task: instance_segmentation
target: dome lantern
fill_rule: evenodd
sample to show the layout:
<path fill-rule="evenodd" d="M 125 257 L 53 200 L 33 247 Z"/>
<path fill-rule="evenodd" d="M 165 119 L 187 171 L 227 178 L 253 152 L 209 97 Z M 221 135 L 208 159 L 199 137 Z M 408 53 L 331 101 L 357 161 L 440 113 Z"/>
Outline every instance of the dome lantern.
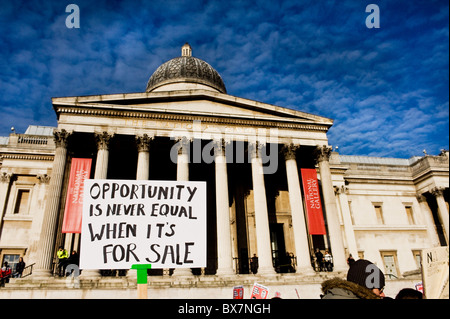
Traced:
<path fill-rule="evenodd" d="M 185 43 L 182 47 L 182 56 L 190 56 L 188 57 L 192 56 L 192 49 L 190 45 L 188 44 L 190 43 Z"/>

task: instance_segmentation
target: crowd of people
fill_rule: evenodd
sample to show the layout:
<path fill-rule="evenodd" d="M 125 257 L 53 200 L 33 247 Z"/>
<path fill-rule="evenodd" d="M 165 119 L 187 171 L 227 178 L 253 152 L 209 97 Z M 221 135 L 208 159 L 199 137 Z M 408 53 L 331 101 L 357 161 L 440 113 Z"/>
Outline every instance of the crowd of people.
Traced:
<path fill-rule="evenodd" d="M 394 299 L 385 296 L 384 292 L 385 284 L 385 277 L 383 272 L 374 264 L 368 260 L 360 259 L 356 261 L 350 256 L 348 260 L 349 265 L 346 280 L 337 277 L 324 281 L 321 285 L 322 292 L 321 299 Z M 395 299 L 422 299 L 423 297 L 421 292 L 411 288 L 404 288 L 396 295 Z"/>
<path fill-rule="evenodd" d="M 385 277 L 382 271 L 374 264 L 368 260 L 360 259 L 356 261 L 351 254 L 347 259 L 347 263 L 349 267 L 346 280 L 337 277 L 324 281 L 321 285 L 322 290 L 321 299 L 393 299 L 384 295 Z M 312 259 L 315 270 L 319 272 L 323 271 L 328 272 L 333 271 L 333 258 L 329 251 L 325 249 L 325 255 L 317 248 Z M 396 295 L 395 299 L 422 299 L 422 293 L 413 288 L 404 288 Z"/>
<path fill-rule="evenodd" d="M 70 273 L 66 272 L 66 270 L 68 265 L 74 265 L 79 266 L 79 257 L 78 253 L 74 250 L 72 252 L 69 257 L 67 250 L 63 248 L 65 247 L 60 246 L 57 252 L 58 264 L 57 266 L 58 270 L 57 276 L 64 277 L 70 275 Z"/>
<path fill-rule="evenodd" d="M 26 265 L 22 257 L 19 257 L 19 260 L 15 267 L 15 271 L 13 272 L 8 262 L 6 260 L 3 264 L 3 266 L 0 270 L 0 287 L 4 287 L 6 282 L 7 283 L 8 283 L 10 278 L 21 278 Z"/>
<path fill-rule="evenodd" d="M 333 271 L 333 258 L 329 251 L 325 249 L 325 255 L 317 248 L 315 252 L 315 254 L 314 267 L 316 271 L 325 271 L 329 272 Z"/>
<path fill-rule="evenodd" d="M 6 260 L 3 264 L 3 267 L 0 268 L 0 287 L 4 287 L 7 282 L 8 284 L 11 278 L 21 278 L 25 269 L 26 265 L 23 259 L 23 257 L 19 257 L 18 262 L 15 264 L 14 271 Z M 58 248 L 57 254 L 58 262 L 56 271 L 56 275 L 63 277 L 71 274 L 66 272 L 67 265 L 73 264 L 79 266 L 79 257 L 78 253 L 74 250 L 69 257 L 66 250 L 62 246 Z"/>

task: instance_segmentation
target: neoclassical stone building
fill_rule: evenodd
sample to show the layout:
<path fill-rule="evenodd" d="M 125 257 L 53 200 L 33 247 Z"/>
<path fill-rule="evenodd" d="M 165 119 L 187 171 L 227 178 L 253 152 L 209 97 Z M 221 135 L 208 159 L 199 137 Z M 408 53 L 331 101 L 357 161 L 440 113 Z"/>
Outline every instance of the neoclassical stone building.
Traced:
<path fill-rule="evenodd" d="M 63 234 L 61 230 L 72 158 L 92 158 L 91 178 L 100 179 L 207 181 L 207 266 L 201 269 L 169 270 L 155 270 L 150 273 L 159 290 L 175 286 L 181 290 L 198 286 L 192 297 L 208 296 L 207 289 L 220 286 L 216 296 L 225 296 L 224 287 L 241 284 L 249 285 L 256 281 L 276 286 L 281 290 L 294 284 L 317 284 L 328 274 L 317 271 L 313 256 L 316 248 L 330 251 L 334 259 L 333 275 L 345 273 L 348 268 L 346 261 L 349 254 L 376 262 L 392 280 L 405 278 L 420 267 L 420 251 L 425 248 L 448 245 L 449 225 L 449 155 L 447 150 L 438 155 L 399 159 L 341 155 L 328 146 L 327 132 L 333 123 L 332 119 L 229 95 L 219 73 L 203 60 L 193 57 L 191 47 L 186 43 L 182 48 L 182 55 L 163 64 L 150 77 L 145 92 L 53 98 L 52 103 L 59 123 L 56 128 L 32 126 L 23 134 L 14 133 L 0 139 L 0 259 L 15 265 L 19 257 L 23 257 L 28 265 L 34 264 L 31 276 L 14 280 L 9 284 L 11 296 L 30 296 L 29 291 L 36 288 L 36 282 L 46 282 L 49 292 L 56 283 L 52 281 L 57 247 L 64 246 L 68 251 L 79 250 L 80 234 Z M 326 235 L 311 234 L 306 212 L 305 191 L 302 181 L 302 169 L 316 170 Z M 112 296 L 128 289 L 133 281 L 132 275 L 110 278 L 112 272 L 86 271 L 80 276 L 83 289 L 115 287 Z"/>

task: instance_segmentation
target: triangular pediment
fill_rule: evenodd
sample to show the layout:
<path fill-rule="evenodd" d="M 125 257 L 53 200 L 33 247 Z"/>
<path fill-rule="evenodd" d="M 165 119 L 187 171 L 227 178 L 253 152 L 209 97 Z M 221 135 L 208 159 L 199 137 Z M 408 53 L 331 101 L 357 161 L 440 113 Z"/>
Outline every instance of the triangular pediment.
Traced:
<path fill-rule="evenodd" d="M 91 110 L 118 111 L 128 112 L 161 113 L 166 114 L 224 118 L 230 119 L 260 121 L 323 125 L 329 127 L 334 123 L 331 119 L 299 111 L 251 100 L 207 90 L 188 90 L 184 91 L 177 91 L 142 93 L 112 94 L 104 95 L 70 97 L 52 98 L 53 105 L 57 113 L 63 109 L 72 108 Z"/>

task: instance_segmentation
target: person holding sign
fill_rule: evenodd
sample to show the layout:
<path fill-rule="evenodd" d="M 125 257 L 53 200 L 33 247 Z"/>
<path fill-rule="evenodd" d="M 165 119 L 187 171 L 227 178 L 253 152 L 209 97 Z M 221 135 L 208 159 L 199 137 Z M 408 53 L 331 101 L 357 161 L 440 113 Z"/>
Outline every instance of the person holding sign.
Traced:
<path fill-rule="evenodd" d="M 188 181 L 113 180 L 89 179 L 85 181 L 84 189 L 80 265 L 80 269 L 130 269 L 133 264 L 151 264 L 153 269 L 178 268 L 197 268 L 206 267 L 206 182 Z"/>

